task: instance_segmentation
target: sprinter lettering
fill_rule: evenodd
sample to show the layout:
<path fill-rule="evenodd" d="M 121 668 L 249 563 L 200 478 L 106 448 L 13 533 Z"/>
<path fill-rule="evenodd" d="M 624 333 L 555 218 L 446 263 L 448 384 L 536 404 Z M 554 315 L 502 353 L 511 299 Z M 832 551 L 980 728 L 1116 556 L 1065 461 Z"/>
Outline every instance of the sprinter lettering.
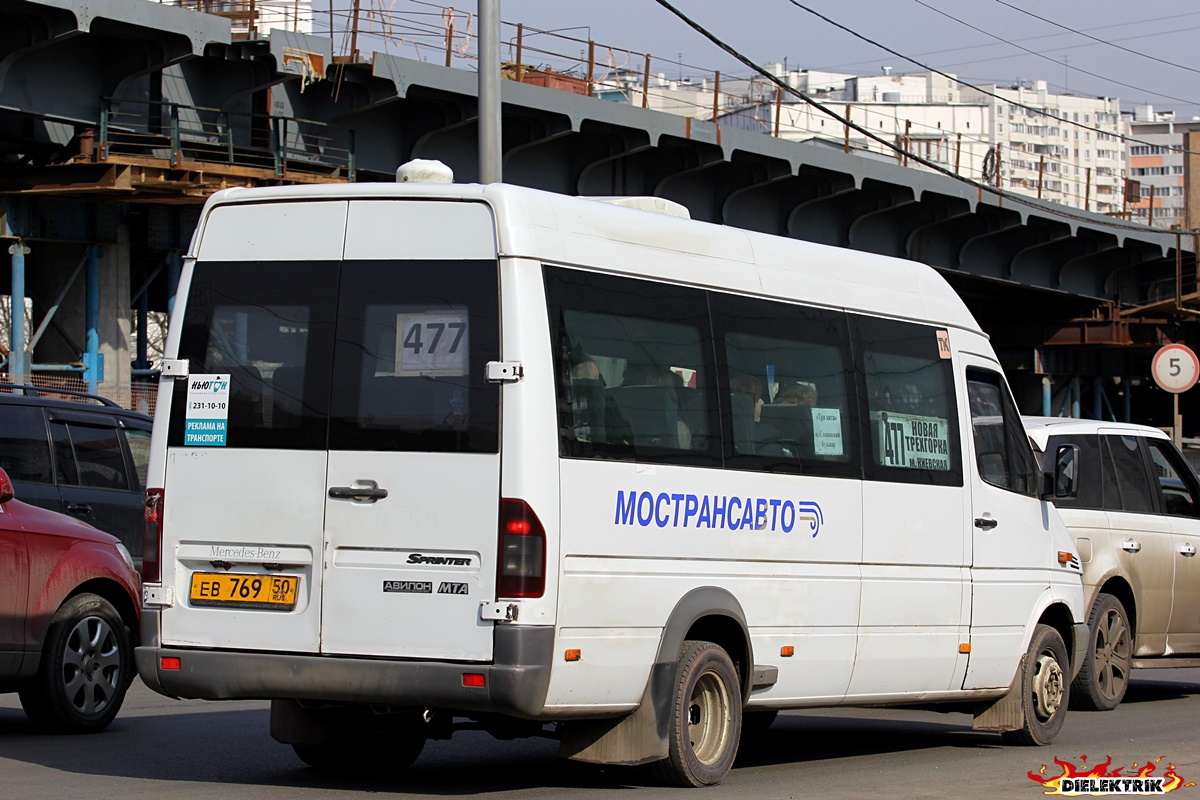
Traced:
<path fill-rule="evenodd" d="M 613 524 L 618 526 L 687 529 L 719 529 L 733 531 L 761 531 L 791 533 L 800 522 L 816 537 L 823 522 L 823 515 L 819 503 L 779 498 L 714 495 L 701 495 L 682 493 L 622 491 L 616 493 Z"/>
<path fill-rule="evenodd" d="M 446 565 L 449 566 L 470 566 L 472 562 L 470 557 L 430 556 L 415 553 L 408 556 L 407 563 L 411 564 Z"/>

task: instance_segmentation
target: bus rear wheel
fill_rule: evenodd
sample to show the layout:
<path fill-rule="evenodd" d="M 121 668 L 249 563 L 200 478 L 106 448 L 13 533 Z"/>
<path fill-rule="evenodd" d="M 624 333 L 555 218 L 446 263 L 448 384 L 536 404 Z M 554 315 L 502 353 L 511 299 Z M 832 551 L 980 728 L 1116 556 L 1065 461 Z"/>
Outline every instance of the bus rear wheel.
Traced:
<path fill-rule="evenodd" d="M 420 719 L 399 721 L 395 719 L 394 724 L 383 726 L 365 726 L 339 725 L 334 727 L 325 741 L 319 744 L 294 744 L 293 749 L 298 758 L 306 764 L 320 771 L 341 775 L 373 777 L 393 773 L 407 768 L 418 758 L 427 739 L 420 727 Z"/>
<path fill-rule="evenodd" d="M 668 757 L 654 764 L 654 771 L 659 780 L 670 785 L 693 787 L 717 784 L 727 775 L 735 759 L 740 739 L 742 713 L 741 688 L 736 669 L 726 651 L 715 643 L 689 640 L 684 643 L 677 670 L 669 729 Z"/>

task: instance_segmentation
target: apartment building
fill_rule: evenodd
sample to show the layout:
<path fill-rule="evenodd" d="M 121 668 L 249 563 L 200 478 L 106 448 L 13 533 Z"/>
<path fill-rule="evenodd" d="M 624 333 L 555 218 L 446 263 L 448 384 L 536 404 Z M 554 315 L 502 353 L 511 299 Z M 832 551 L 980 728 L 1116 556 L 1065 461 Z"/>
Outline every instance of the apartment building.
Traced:
<path fill-rule="evenodd" d="M 789 70 L 779 63 L 766 67 L 787 86 L 797 89 L 854 124 L 850 127 L 764 78 L 722 80 L 718 89 L 711 81 L 670 81 L 659 74 L 648 89 L 648 107 L 711 121 L 715 104 L 718 124 L 798 141 L 820 141 L 870 157 L 888 159 L 919 169 L 929 168 L 897 149 L 974 180 L 1001 186 L 1004 190 L 1094 212 L 1117 215 L 1123 212 L 1126 155 L 1119 99 L 1052 93 L 1044 80 L 1014 85 L 966 86 L 949 76 L 933 73 L 892 74 L 887 67 L 882 75 L 861 76 L 808 70 Z M 640 89 L 626 90 L 631 102 L 641 102 Z M 1146 163 L 1135 168 L 1154 171 L 1157 166 Z M 1182 161 L 1165 166 L 1171 172 Z M 1162 155 L 1146 152 L 1146 159 Z"/>
<path fill-rule="evenodd" d="M 1042 199 L 1103 214 L 1122 211 L 1124 154 L 1119 100 L 1048 92 L 1046 81 L 1038 80 L 1027 85 L 962 87 L 962 96 L 988 105 L 991 124 L 990 138 L 998 147 L 1000 180 L 1006 190 L 1037 197 L 1039 182 Z"/>
<path fill-rule="evenodd" d="M 1137 105 L 1133 114 L 1124 118 L 1125 132 L 1130 140 L 1127 144 L 1127 174 L 1131 181 L 1137 182 L 1140 199 L 1129 202 L 1128 209 L 1131 219 L 1160 228 L 1169 229 L 1186 229 L 1186 191 L 1183 147 L 1185 132 L 1200 131 L 1200 120 L 1177 121 L 1173 112 L 1158 112 L 1150 105 Z"/>
<path fill-rule="evenodd" d="M 918 168 L 926 168 L 897 150 L 914 154 L 945 169 L 976 179 L 981 178 L 986 154 L 991 146 L 987 105 L 975 100 L 964 100 L 955 81 L 934 73 L 892 75 L 888 69 L 882 76 L 859 76 L 801 72 L 778 76 L 853 124 L 848 127 L 818 108 L 790 94 L 777 95 L 772 83 L 720 116 L 720 124 L 798 141 L 821 141 L 847 148 L 864 156 L 886 159 Z M 803 88 L 816 85 L 818 91 Z"/>

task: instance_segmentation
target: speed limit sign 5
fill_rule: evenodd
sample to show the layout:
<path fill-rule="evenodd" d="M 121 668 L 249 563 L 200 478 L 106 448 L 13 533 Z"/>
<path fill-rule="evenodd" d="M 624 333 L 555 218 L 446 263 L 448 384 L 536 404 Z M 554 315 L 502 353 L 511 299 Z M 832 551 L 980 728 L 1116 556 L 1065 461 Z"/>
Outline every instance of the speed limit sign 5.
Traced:
<path fill-rule="evenodd" d="M 1195 385 L 1200 374 L 1200 364 L 1195 353 L 1188 347 L 1182 344 L 1168 344 L 1160 349 L 1155 355 L 1152 362 L 1152 374 L 1157 384 L 1165 391 L 1176 394 L 1185 392 Z"/>

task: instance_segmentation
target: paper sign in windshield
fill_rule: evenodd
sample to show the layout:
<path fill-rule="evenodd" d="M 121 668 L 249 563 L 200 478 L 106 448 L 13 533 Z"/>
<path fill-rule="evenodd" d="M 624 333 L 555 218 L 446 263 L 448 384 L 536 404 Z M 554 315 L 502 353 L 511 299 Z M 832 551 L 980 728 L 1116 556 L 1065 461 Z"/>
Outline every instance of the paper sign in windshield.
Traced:
<path fill-rule="evenodd" d="M 843 447 L 840 408 L 813 408 L 811 412 L 813 435 L 814 453 L 819 456 L 840 456 L 844 454 Z"/>
<path fill-rule="evenodd" d="M 880 412 L 879 417 L 879 440 L 882 446 L 882 465 L 915 469 L 946 471 L 951 469 L 948 424 L 944 418 L 886 412 Z"/>
<path fill-rule="evenodd" d="M 230 374 L 194 374 L 189 377 L 184 437 L 184 446 L 226 446 L 230 393 Z"/>
<path fill-rule="evenodd" d="M 397 359 L 396 374 L 400 376 L 430 375 L 435 376 L 466 376 L 468 372 L 469 339 L 467 312 L 459 313 L 410 313 L 397 315 Z"/>

